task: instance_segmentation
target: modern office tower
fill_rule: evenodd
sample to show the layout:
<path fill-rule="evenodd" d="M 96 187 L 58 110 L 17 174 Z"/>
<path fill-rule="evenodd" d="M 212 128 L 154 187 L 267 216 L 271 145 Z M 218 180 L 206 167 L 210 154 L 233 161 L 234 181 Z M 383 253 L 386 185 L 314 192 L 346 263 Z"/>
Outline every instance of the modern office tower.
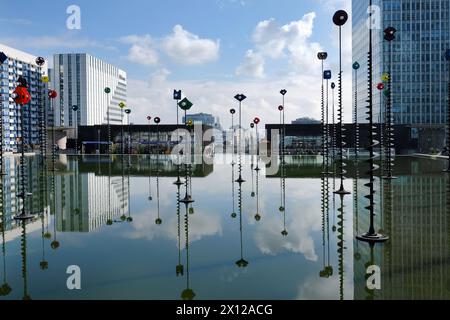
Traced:
<path fill-rule="evenodd" d="M 389 71 L 388 62 L 392 60 L 392 88 L 393 114 L 394 124 L 405 124 L 413 126 L 412 133 L 419 141 L 422 151 L 428 152 L 430 148 L 444 145 L 444 137 L 446 118 L 448 75 L 448 65 L 444 57 L 445 50 L 450 48 L 450 0 L 431 0 L 427 1 L 415 0 L 373 0 L 373 5 L 378 6 L 380 15 L 375 9 L 374 23 L 373 38 L 374 86 L 381 81 L 381 73 Z M 361 66 L 358 79 L 358 118 L 360 122 L 366 122 L 367 77 L 368 27 L 368 0 L 352 0 L 353 28 L 353 61 L 358 61 Z M 389 43 L 383 39 L 383 30 L 391 26 L 397 29 L 396 37 L 392 44 L 392 50 L 389 56 Z M 378 121 L 380 113 L 380 92 L 375 88 L 373 92 L 374 96 L 374 116 Z"/>
<path fill-rule="evenodd" d="M 40 67 L 35 62 L 37 56 L 0 44 L 0 52 L 3 52 L 8 58 L 4 63 L 0 65 L 0 97 L 1 121 L 3 121 L 3 137 L 2 146 L 5 151 L 17 151 L 17 140 L 20 136 L 20 120 L 22 108 L 14 103 L 11 95 L 15 88 L 19 76 L 25 77 L 29 86 L 28 90 L 31 95 L 31 102 L 24 106 L 24 143 L 30 147 L 39 144 L 39 119 L 44 103 L 43 96 L 45 93 L 43 89 L 45 84 L 42 81 L 42 77 L 47 74 L 47 63 Z"/>
<path fill-rule="evenodd" d="M 107 124 L 109 111 L 110 125 L 116 125 L 127 124 L 127 119 L 121 111 L 119 107 L 120 102 L 126 103 L 127 99 L 127 73 L 114 66 L 88 54 L 55 54 L 53 57 L 54 63 L 51 84 L 53 89 L 58 92 L 58 96 L 54 101 L 55 123 L 56 127 L 73 127 L 77 125 L 85 125 L 89 126 Z M 75 112 L 71 109 L 75 104 L 79 109 L 77 123 L 75 120 Z M 108 94 L 105 93 L 106 86 L 112 91 Z"/>

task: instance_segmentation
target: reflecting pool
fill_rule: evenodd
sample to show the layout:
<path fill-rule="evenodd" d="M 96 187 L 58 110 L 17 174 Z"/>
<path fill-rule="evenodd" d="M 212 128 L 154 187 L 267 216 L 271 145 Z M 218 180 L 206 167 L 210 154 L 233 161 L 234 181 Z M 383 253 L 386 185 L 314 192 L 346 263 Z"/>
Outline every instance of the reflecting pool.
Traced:
<path fill-rule="evenodd" d="M 367 208 L 367 163 L 349 163 L 345 188 L 353 193 L 342 198 L 332 192 L 339 187 L 338 177 L 323 175 L 321 159 L 314 157 L 287 157 L 283 170 L 274 175 L 266 175 L 266 167 L 247 155 L 242 171 L 243 184 L 235 182 L 239 175 L 237 164 L 199 164 L 186 168 L 177 166 L 166 156 L 89 156 L 72 157 L 60 155 L 53 170 L 51 163 L 44 166 L 39 157 L 27 157 L 27 191 L 31 193 L 25 200 L 26 210 L 35 214 L 35 218 L 25 224 L 13 219 L 22 206 L 19 197 L 19 158 L 6 158 L 5 173 L 2 177 L 1 201 L 2 205 L 0 281 L 0 299 L 338 299 L 450 299 L 450 247 L 449 178 L 442 171 L 445 165 L 443 161 L 398 156 L 395 163 L 396 180 L 389 181 L 376 179 L 376 228 L 390 237 L 388 242 L 373 246 L 355 240 L 355 236 L 368 230 L 369 218 Z M 68 266 L 78 266 L 81 271 L 81 290 L 68 290 Z M 372 287 L 367 270 L 379 270 L 379 288 Z M 184 183 L 186 172 L 189 180 L 188 190 L 194 202 L 180 202 L 187 196 L 184 184 L 174 184 L 178 180 Z"/>

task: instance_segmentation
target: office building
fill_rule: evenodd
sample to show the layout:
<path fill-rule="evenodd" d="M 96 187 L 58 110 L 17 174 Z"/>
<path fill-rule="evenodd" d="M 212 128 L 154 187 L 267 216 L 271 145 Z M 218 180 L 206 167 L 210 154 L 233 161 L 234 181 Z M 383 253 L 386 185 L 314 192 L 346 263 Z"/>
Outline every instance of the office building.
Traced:
<path fill-rule="evenodd" d="M 428 152 L 431 147 L 443 147 L 446 118 L 448 75 L 448 63 L 444 57 L 445 50 L 450 48 L 450 0 L 432 0 L 428 1 L 414 0 L 373 0 L 373 4 L 380 8 L 380 17 L 374 16 L 376 23 L 380 21 L 379 28 L 373 30 L 373 68 L 374 86 L 373 97 L 375 122 L 384 116 L 379 107 L 384 105 L 384 98 L 376 88 L 376 84 L 381 82 L 381 75 L 385 72 L 389 72 L 389 61 L 391 61 L 393 115 L 394 123 L 410 125 L 413 129 L 412 134 L 418 137 L 422 152 Z M 367 25 L 369 1 L 352 0 L 353 28 L 353 61 L 357 61 L 361 66 L 358 79 L 358 120 L 366 123 L 367 75 L 367 59 L 369 32 Z M 396 37 L 392 44 L 391 52 L 389 43 L 383 39 L 383 30 L 391 26 L 397 29 Z M 382 100 L 380 104 L 380 95 Z"/>
<path fill-rule="evenodd" d="M 36 64 L 36 60 L 37 56 L 0 44 L 0 52 L 2 52 L 8 57 L 6 61 L 0 65 L 0 98 L 1 120 L 3 123 L 3 135 L 2 146 L 5 151 L 18 152 L 18 147 L 17 138 L 21 137 L 20 128 L 20 121 L 22 109 L 24 113 L 24 141 L 29 149 L 35 149 L 39 143 L 39 123 L 44 107 L 44 84 L 42 81 L 42 77 L 47 74 L 47 63 L 41 67 Z M 15 104 L 11 96 L 15 88 L 19 76 L 25 78 L 28 84 L 28 90 L 31 96 L 30 103 L 22 107 Z"/>
<path fill-rule="evenodd" d="M 107 124 L 109 111 L 109 120 L 111 125 L 127 124 L 127 118 L 118 105 L 122 102 L 127 103 L 127 77 L 126 72 L 114 66 L 88 54 L 55 54 L 53 57 L 54 64 L 51 79 L 52 88 L 58 92 L 58 96 L 54 101 L 53 109 L 55 113 L 55 126 L 60 127 L 69 128 L 78 125 L 85 125 L 89 126 Z M 79 110 L 76 115 L 72 108 L 75 104 Z M 112 91 L 108 94 L 104 92 L 107 86 Z"/>

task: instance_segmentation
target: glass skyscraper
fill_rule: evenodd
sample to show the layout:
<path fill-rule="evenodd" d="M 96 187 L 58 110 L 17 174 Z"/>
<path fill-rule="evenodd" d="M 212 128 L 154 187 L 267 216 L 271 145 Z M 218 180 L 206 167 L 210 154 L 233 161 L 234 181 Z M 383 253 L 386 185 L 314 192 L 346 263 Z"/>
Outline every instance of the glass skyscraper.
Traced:
<path fill-rule="evenodd" d="M 391 51 L 392 71 L 392 101 L 394 124 L 405 124 L 413 126 L 412 134 L 416 134 L 419 140 L 427 140 L 429 145 L 443 146 L 446 119 L 448 75 L 448 63 L 444 57 L 445 50 L 450 48 L 450 0 L 373 0 L 373 4 L 379 8 L 379 15 L 374 11 L 373 47 L 374 77 L 374 110 L 375 122 L 380 118 L 380 93 L 375 86 L 380 82 L 382 73 L 389 72 L 388 62 Z M 352 0 L 353 26 L 353 61 L 358 61 L 361 66 L 358 76 L 358 120 L 366 123 L 367 75 L 367 60 L 369 28 L 367 22 L 369 18 L 368 10 L 369 0 Z M 392 43 L 392 50 L 389 49 L 389 43 L 383 40 L 383 30 L 391 26 L 397 29 L 396 38 Z"/>

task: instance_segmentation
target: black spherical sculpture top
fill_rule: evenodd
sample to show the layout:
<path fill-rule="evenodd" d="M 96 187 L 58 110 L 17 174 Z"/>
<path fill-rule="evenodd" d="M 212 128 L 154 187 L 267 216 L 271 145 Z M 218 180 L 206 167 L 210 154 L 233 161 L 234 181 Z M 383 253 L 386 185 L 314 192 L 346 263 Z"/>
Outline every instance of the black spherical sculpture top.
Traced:
<path fill-rule="evenodd" d="M 346 23 L 348 19 L 348 15 L 346 11 L 342 10 L 339 10 L 334 14 L 333 19 L 333 23 L 338 26 L 342 26 Z"/>
<path fill-rule="evenodd" d="M 317 55 L 318 59 L 321 60 L 326 60 L 328 56 L 328 53 L 326 52 L 319 52 Z"/>
<path fill-rule="evenodd" d="M 161 120 L 159 117 L 155 117 L 154 120 L 155 123 L 158 124 L 162 121 Z"/>
<path fill-rule="evenodd" d="M 42 57 L 37 57 L 35 61 L 37 65 L 41 67 L 42 66 L 45 64 L 45 59 Z"/>
<path fill-rule="evenodd" d="M 387 41 L 391 41 L 395 39 L 395 33 L 398 31 L 393 27 L 389 27 L 384 30 L 384 39 Z"/>

